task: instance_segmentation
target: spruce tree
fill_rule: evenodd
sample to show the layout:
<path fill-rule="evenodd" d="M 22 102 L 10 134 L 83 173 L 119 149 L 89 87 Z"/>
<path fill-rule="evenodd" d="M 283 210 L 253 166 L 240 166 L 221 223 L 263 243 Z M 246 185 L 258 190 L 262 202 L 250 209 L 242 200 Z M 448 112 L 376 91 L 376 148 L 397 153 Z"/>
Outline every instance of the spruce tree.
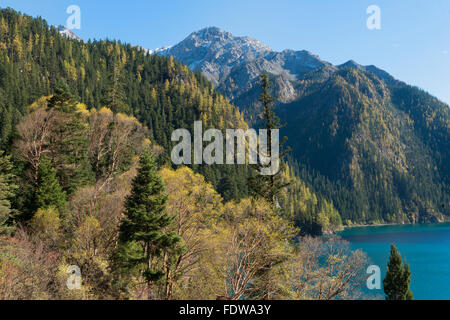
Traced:
<path fill-rule="evenodd" d="M 48 100 L 48 108 L 57 108 L 61 110 L 66 112 L 70 112 L 74 111 L 76 103 L 75 99 L 70 90 L 66 82 L 62 81 L 59 81 L 56 86 L 54 95 Z"/>
<path fill-rule="evenodd" d="M 390 259 L 387 267 L 387 271 L 385 279 L 383 281 L 384 291 L 386 295 L 386 300 L 413 300 L 413 295 L 410 289 L 410 284 L 411 280 L 410 278 L 411 274 L 409 266 L 406 262 L 402 266 L 402 258 L 400 253 L 397 248 L 393 245 L 391 245 Z"/>
<path fill-rule="evenodd" d="M 166 230 L 172 223 L 174 218 L 169 215 L 166 211 L 167 196 L 164 192 L 164 185 L 161 178 L 158 174 L 158 169 L 153 155 L 150 150 L 146 150 L 141 157 L 137 175 L 132 182 L 132 190 L 130 195 L 126 198 L 124 216 L 120 224 L 119 241 L 119 247 L 117 253 L 117 258 L 124 269 L 132 269 L 137 270 L 143 276 L 147 283 L 147 288 L 148 298 L 154 298 L 155 296 L 151 286 L 165 275 L 161 259 L 164 254 L 176 250 L 178 244 L 181 240 L 180 236 L 173 232 L 167 232 Z"/>
<path fill-rule="evenodd" d="M 48 108 L 57 110 L 57 115 L 55 124 L 53 128 L 51 144 L 52 145 L 51 158 L 58 175 L 63 190 L 69 195 L 73 193 L 80 187 L 88 184 L 93 181 L 93 174 L 87 154 L 87 150 L 89 143 L 89 130 L 86 121 L 78 111 L 78 105 L 68 86 L 63 82 L 61 82 L 55 90 L 55 94 L 49 99 Z"/>
<path fill-rule="evenodd" d="M 14 195 L 15 191 L 18 187 L 13 183 L 14 177 L 12 173 L 12 165 L 10 160 L 10 156 L 3 156 L 4 152 L 0 150 L 0 235 L 10 235 L 14 230 L 13 220 L 14 212 L 11 208 L 11 204 L 10 200 Z"/>
<path fill-rule="evenodd" d="M 108 81 L 106 90 L 104 94 L 104 98 L 102 99 L 102 103 L 109 108 L 115 113 L 121 113 L 130 114 L 131 110 L 130 106 L 125 103 L 126 97 L 125 92 L 123 88 L 123 71 L 119 61 L 115 60 L 112 64 L 108 76 Z"/>
<path fill-rule="evenodd" d="M 274 211 L 281 215 L 279 200 L 279 196 L 283 188 L 287 187 L 290 184 L 284 180 L 282 176 L 282 172 L 284 167 L 283 159 L 289 151 L 288 149 L 283 150 L 283 145 L 288 138 L 284 138 L 280 143 L 279 158 L 279 171 L 275 174 L 266 176 L 260 174 L 261 170 L 267 166 L 260 163 L 251 166 L 254 170 L 253 176 L 248 179 L 250 192 L 255 199 L 264 199 L 273 206 Z M 273 153 L 271 141 L 272 139 L 272 130 L 278 130 L 282 127 L 279 120 L 274 111 L 274 104 L 275 100 L 270 93 L 271 83 L 267 74 L 260 75 L 261 80 L 262 92 L 259 99 L 263 107 L 263 111 L 261 117 L 263 129 L 267 129 L 267 157 L 272 157 Z M 285 261 L 285 257 L 274 257 L 268 263 L 268 267 L 261 270 L 257 273 L 255 282 L 249 285 L 261 288 L 252 293 L 251 298 L 255 299 L 264 300 L 270 299 L 275 292 L 272 286 L 271 273 L 271 269 Z"/>
<path fill-rule="evenodd" d="M 290 150 L 281 148 L 288 138 L 285 137 L 280 143 L 279 157 L 280 165 L 279 171 L 273 175 L 264 176 L 260 174 L 261 169 L 266 167 L 268 167 L 260 163 L 252 166 L 255 172 L 253 176 L 249 178 L 249 185 L 252 195 L 257 198 L 263 198 L 276 207 L 278 203 L 277 197 L 283 188 L 290 184 L 283 181 L 282 174 L 284 164 L 283 164 L 282 160 Z M 274 103 L 275 99 L 271 96 L 270 91 L 271 83 L 267 74 L 263 74 L 260 76 L 261 80 L 262 92 L 259 99 L 263 106 L 263 112 L 261 116 L 262 123 L 262 127 L 268 130 L 267 139 L 267 157 L 271 157 L 273 152 L 271 144 L 272 130 L 279 130 L 281 127 L 280 120 L 276 115 L 274 111 Z"/>
<path fill-rule="evenodd" d="M 228 202 L 234 199 L 238 199 L 239 198 L 237 185 L 235 180 L 233 180 L 228 176 L 226 176 L 221 179 L 217 188 L 217 192 L 222 196 L 224 201 Z"/>
<path fill-rule="evenodd" d="M 405 262 L 404 269 L 404 278 L 405 278 L 408 285 L 408 289 L 405 295 L 405 300 L 414 300 L 414 296 L 410 288 L 411 279 L 410 278 L 411 274 L 409 264 Z"/>
<path fill-rule="evenodd" d="M 52 164 L 50 160 L 46 158 L 43 158 L 39 166 L 38 184 L 36 192 L 36 207 L 39 209 L 47 209 L 51 207 L 59 209 L 63 209 L 65 205 L 66 201 L 66 193 L 62 189 L 60 185 L 56 170 L 52 166 Z"/>

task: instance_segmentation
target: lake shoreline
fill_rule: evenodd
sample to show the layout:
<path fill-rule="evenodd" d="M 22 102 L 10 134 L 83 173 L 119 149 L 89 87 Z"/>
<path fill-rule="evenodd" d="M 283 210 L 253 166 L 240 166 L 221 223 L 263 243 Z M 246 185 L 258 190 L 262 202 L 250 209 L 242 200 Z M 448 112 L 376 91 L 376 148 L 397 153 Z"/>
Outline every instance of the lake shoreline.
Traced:
<path fill-rule="evenodd" d="M 410 226 L 431 225 L 436 225 L 448 223 L 450 222 L 450 218 L 448 220 L 436 222 L 422 223 L 391 223 L 371 224 L 354 224 L 350 226 L 343 226 L 341 230 L 336 231 L 335 233 L 341 232 L 347 229 L 359 228 L 370 227 L 394 226 Z"/>

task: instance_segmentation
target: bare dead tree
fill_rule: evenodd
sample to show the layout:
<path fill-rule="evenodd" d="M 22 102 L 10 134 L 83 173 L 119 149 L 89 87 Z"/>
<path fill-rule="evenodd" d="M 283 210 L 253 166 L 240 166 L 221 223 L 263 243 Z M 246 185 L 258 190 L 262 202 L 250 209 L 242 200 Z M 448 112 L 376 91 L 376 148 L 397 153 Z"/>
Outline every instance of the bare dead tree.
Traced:
<path fill-rule="evenodd" d="M 36 182 L 38 178 L 38 172 L 40 163 L 43 156 L 50 152 L 50 138 L 55 121 L 56 115 L 55 111 L 51 109 L 40 108 L 26 116 L 22 120 L 17 126 L 17 130 L 20 138 L 15 143 L 15 149 L 20 159 L 28 163 L 31 169 L 31 178 L 33 182 Z"/>
<path fill-rule="evenodd" d="M 90 212 L 92 213 L 95 209 L 97 202 L 98 195 L 108 186 L 119 171 L 121 165 L 129 154 L 133 149 L 137 153 L 142 144 L 144 137 L 144 130 L 135 118 L 119 114 L 115 115 L 108 109 L 101 109 L 100 111 L 92 113 L 90 131 L 90 138 L 88 154 L 96 174 L 96 181 L 94 191 L 91 198 L 91 203 Z"/>
<path fill-rule="evenodd" d="M 300 253 L 294 257 L 293 272 L 293 284 L 296 298 L 301 299 L 327 300 L 340 299 L 355 299 L 359 297 L 366 280 L 366 274 L 365 269 L 368 264 L 367 256 L 360 250 L 351 250 L 349 243 L 338 238 L 334 237 L 326 241 L 316 238 L 306 237 L 301 240 L 299 247 Z"/>

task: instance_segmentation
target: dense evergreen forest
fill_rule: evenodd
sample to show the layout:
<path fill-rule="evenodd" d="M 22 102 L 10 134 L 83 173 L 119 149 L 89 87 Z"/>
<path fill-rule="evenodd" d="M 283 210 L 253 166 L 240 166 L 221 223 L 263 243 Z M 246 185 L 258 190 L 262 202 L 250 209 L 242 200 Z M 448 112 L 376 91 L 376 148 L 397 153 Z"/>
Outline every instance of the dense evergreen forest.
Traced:
<path fill-rule="evenodd" d="M 168 56 L 172 55 L 195 70 L 199 70 L 217 86 L 218 90 L 228 97 L 240 109 L 249 125 L 256 127 L 260 125 L 260 115 L 263 109 L 259 99 L 261 91 L 258 73 L 267 73 L 272 83 L 271 95 L 276 97 L 278 104 L 276 112 L 284 126 L 281 136 L 288 136 L 288 143 L 292 148 L 290 166 L 293 171 L 319 199 L 325 199 L 337 209 L 344 224 L 415 223 L 444 221 L 449 219 L 450 209 L 449 197 L 450 191 L 449 177 L 450 123 L 449 106 L 426 92 L 395 79 L 389 73 L 374 66 L 363 66 L 351 60 L 341 65 L 334 65 L 307 51 L 286 50 L 278 52 L 254 39 L 235 36 L 216 27 L 208 27 L 192 33 L 182 41 L 167 49 L 156 51 L 158 55 Z M 315 225 L 307 216 L 318 218 L 316 214 L 302 214 L 297 221 L 311 221 L 304 229 L 316 229 Z M 298 202 L 292 206 L 296 212 L 300 212 L 302 204 Z"/>
<path fill-rule="evenodd" d="M 168 159 L 171 131 L 177 128 L 191 129 L 194 121 L 201 119 L 206 127 L 227 128 L 247 128 L 241 114 L 199 74 L 195 74 L 172 59 L 146 55 L 143 51 L 114 41 L 82 42 L 65 38 L 39 18 L 35 19 L 6 8 L 0 11 L 0 97 L 1 119 L 0 186 L 0 299 L 348 299 L 360 297 L 367 259 L 361 251 L 352 251 L 347 243 L 333 237 L 326 240 L 307 237 L 298 242 L 297 235 L 330 231 L 342 225 L 339 215 L 331 202 L 316 194 L 297 177 L 295 170 L 287 166 L 272 179 L 258 177 L 250 166 L 184 167 L 174 168 Z M 274 114 L 267 105 L 266 114 L 270 118 Z M 249 181 L 261 188 L 251 190 Z"/>
<path fill-rule="evenodd" d="M 295 102 L 279 106 L 280 118 L 287 124 L 282 133 L 289 137 L 289 143 L 292 148 L 291 166 L 297 176 L 309 186 L 313 192 L 320 194 L 335 205 L 344 224 L 399 223 L 416 223 L 446 221 L 450 215 L 450 117 L 449 106 L 421 90 L 396 80 L 375 67 L 357 67 L 345 66 L 332 73 L 318 70 L 306 75 L 297 84 L 302 94 Z"/>
<path fill-rule="evenodd" d="M 136 46 L 108 40 L 83 42 L 66 38 L 41 18 L 33 18 L 10 9 L 0 9 L 0 299 L 356 299 L 361 298 L 369 262 L 364 252 L 351 250 L 349 244 L 334 236 L 310 237 L 330 233 L 353 224 L 434 222 L 447 220 L 450 215 L 449 107 L 423 91 L 395 80 L 377 69 L 344 67 L 334 70 L 316 70 L 295 83 L 302 94 L 294 102 L 279 105 L 275 115 L 269 75 L 261 75 L 261 85 L 253 87 L 250 100 L 260 101 L 252 116 L 261 111 L 262 120 L 257 125 L 282 129 L 292 150 L 283 161 L 280 172 L 272 177 L 259 176 L 254 165 L 174 166 L 170 159 L 172 131 L 181 127 L 193 131 L 194 121 L 202 120 L 204 128 L 248 128 L 242 112 L 203 77 L 172 58 L 148 54 Z M 73 265 L 80 269 L 82 284 L 76 291 L 67 287 L 68 271 Z"/>
<path fill-rule="evenodd" d="M 190 72 L 187 67 L 169 58 L 147 55 L 137 48 L 112 41 L 101 41 L 84 43 L 62 37 L 56 28 L 49 26 L 41 18 L 35 19 L 25 15 L 20 15 L 11 10 L 2 10 L 0 52 L 0 82 L 1 142 L 3 150 L 10 150 L 16 135 L 15 127 L 28 112 L 28 106 L 44 96 L 50 96 L 61 83 L 67 85 L 75 100 L 85 104 L 87 109 L 107 106 L 113 111 L 135 116 L 147 129 L 148 138 L 164 149 L 160 162 L 169 163 L 169 156 L 172 145 L 170 138 L 174 129 L 183 128 L 191 129 L 195 120 L 202 120 L 206 128 L 248 128 L 238 109 L 229 104 L 228 100 L 212 88 L 211 84 L 200 75 Z M 248 196 L 247 178 L 251 173 L 247 166 L 224 165 L 226 166 L 193 166 L 194 171 L 201 173 L 227 201 Z M 305 212 L 303 203 L 309 196 L 304 197 L 294 184 L 286 192 L 291 195 L 286 198 L 289 215 L 295 217 L 302 229 L 311 230 L 315 226 L 319 233 L 323 230 L 317 222 L 318 215 Z M 335 210 L 331 203 L 320 201 L 313 205 L 316 212 L 320 208 L 325 216 L 334 215 Z M 323 228 L 332 230 L 329 224 L 325 224 Z M 315 194 L 315 198 L 323 199 Z M 304 220 L 305 215 L 311 217 Z"/>
<path fill-rule="evenodd" d="M 27 112 L 27 107 L 42 96 L 47 96 L 53 93 L 59 82 L 65 82 L 78 101 L 86 104 L 89 108 L 107 106 L 113 111 L 133 115 L 149 129 L 149 138 L 167 150 L 171 150 L 172 144 L 170 140 L 173 130 L 180 128 L 191 129 L 195 120 L 203 120 L 205 127 L 224 128 L 246 128 L 245 124 L 240 113 L 201 76 L 190 72 L 187 67 L 175 62 L 171 59 L 149 56 L 136 48 L 113 41 L 102 41 L 85 43 L 67 39 L 61 36 L 56 28 L 48 26 L 44 20 L 20 15 L 10 10 L 3 10 L 1 19 L 0 70 L 1 142 L 4 148 L 8 148 L 14 135 L 14 127 Z M 247 195 L 246 182 L 247 169 L 243 167 L 201 167 L 195 169 L 202 173 L 217 187 L 223 177 L 232 180 L 231 184 L 223 181 L 221 188 L 234 198 L 239 198 Z"/>

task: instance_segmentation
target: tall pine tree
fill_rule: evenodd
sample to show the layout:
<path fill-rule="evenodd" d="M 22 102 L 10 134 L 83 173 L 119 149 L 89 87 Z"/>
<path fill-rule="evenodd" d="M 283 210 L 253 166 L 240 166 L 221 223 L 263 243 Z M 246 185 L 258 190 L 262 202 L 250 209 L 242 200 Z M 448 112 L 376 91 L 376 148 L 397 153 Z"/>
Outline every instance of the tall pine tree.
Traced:
<path fill-rule="evenodd" d="M 123 86 L 123 71 L 122 67 L 120 63 L 117 59 L 112 63 L 108 76 L 108 80 L 107 87 L 104 94 L 104 98 L 102 99 L 102 103 L 109 108 L 115 113 L 122 113 L 129 114 L 131 113 L 131 109 L 129 105 L 127 105 L 125 92 Z"/>
<path fill-rule="evenodd" d="M 153 154 L 148 149 L 141 157 L 137 175 L 133 180 L 131 193 L 126 199 L 124 216 L 120 224 L 119 245 L 117 256 L 119 262 L 124 268 L 137 270 L 143 276 L 147 283 L 147 294 L 149 299 L 156 297 L 152 285 L 164 276 L 163 256 L 167 253 L 176 250 L 181 238 L 177 233 L 165 231 L 175 219 L 166 212 L 167 196 L 164 192 L 164 185 L 161 178 L 158 174 L 158 169 Z"/>
<path fill-rule="evenodd" d="M 2 151 L 0 149 L 0 235 L 10 235 L 14 231 L 13 216 L 14 211 L 11 208 L 11 204 L 10 200 L 14 195 L 15 190 L 18 188 L 13 182 L 14 176 L 12 173 L 12 165 L 10 160 L 10 156 L 4 156 Z"/>
<path fill-rule="evenodd" d="M 65 207 L 66 199 L 66 193 L 62 189 L 60 185 L 59 180 L 57 176 L 57 171 L 53 168 L 50 160 L 46 158 L 43 158 L 39 166 L 38 184 L 36 192 L 36 205 L 37 209 L 47 209 L 53 207 L 61 210 Z"/>
<path fill-rule="evenodd" d="M 269 166 L 259 163 L 253 166 L 255 170 L 254 176 L 249 178 L 249 184 L 250 190 L 253 196 L 266 199 L 269 203 L 273 203 L 275 208 L 278 204 L 277 197 L 283 188 L 290 184 L 283 180 L 282 173 L 284 164 L 282 160 L 290 150 L 281 148 L 288 138 L 283 138 L 280 144 L 279 156 L 280 168 L 278 172 L 272 175 L 265 176 L 260 174 L 261 170 Z M 262 123 L 262 127 L 267 130 L 267 154 L 266 156 L 270 158 L 275 150 L 272 150 L 272 130 L 279 130 L 281 127 L 280 120 L 276 115 L 274 111 L 274 103 L 275 99 L 271 96 L 270 91 L 271 83 L 267 74 L 261 74 L 261 80 L 262 92 L 259 99 L 263 106 L 263 112 L 261 116 Z"/>
<path fill-rule="evenodd" d="M 391 246 L 390 259 L 387 267 L 387 271 L 385 279 L 383 281 L 384 290 L 386 295 L 386 300 L 413 300 L 413 295 L 410 289 L 411 277 L 410 279 L 411 274 L 409 266 L 406 261 L 402 267 L 402 258 L 400 253 L 396 247 L 393 245 Z"/>
<path fill-rule="evenodd" d="M 56 89 L 54 95 L 49 99 L 48 108 L 57 110 L 58 114 L 53 129 L 52 138 L 51 142 L 52 146 L 51 159 L 56 170 L 62 187 L 65 192 L 70 195 L 80 187 L 93 182 L 93 178 L 92 169 L 87 154 L 87 150 L 89 142 L 89 134 L 87 122 L 79 111 L 79 106 L 67 85 L 61 82 Z"/>
<path fill-rule="evenodd" d="M 48 108 L 57 108 L 65 112 L 70 112 L 74 111 L 76 103 L 75 99 L 70 90 L 66 82 L 62 81 L 59 81 L 56 86 L 54 95 L 48 100 Z"/>

